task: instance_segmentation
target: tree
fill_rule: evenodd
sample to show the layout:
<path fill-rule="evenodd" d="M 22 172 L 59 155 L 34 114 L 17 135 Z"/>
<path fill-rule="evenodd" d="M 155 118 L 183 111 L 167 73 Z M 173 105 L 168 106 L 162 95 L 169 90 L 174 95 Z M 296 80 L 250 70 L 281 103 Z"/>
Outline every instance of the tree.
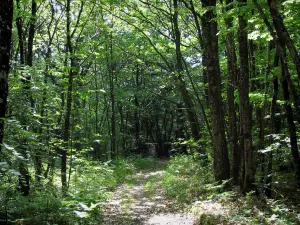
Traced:
<path fill-rule="evenodd" d="M 8 77 L 10 69 L 10 65 L 11 43 L 12 31 L 13 9 L 13 0 L 5 0 L 0 2 L 0 150 L 1 152 L 3 142 L 4 132 L 4 124 L 8 103 L 7 99 L 8 97 Z"/>
<path fill-rule="evenodd" d="M 234 184 L 238 184 L 240 161 L 240 156 L 238 146 L 237 122 L 236 109 L 235 104 L 234 93 L 236 89 L 237 85 L 238 72 L 237 65 L 237 61 L 235 43 L 234 31 L 231 31 L 233 27 L 233 17 L 231 16 L 225 19 L 225 23 L 228 30 L 226 43 L 227 63 L 228 79 L 227 90 L 228 112 L 228 120 L 229 130 L 228 130 L 230 150 L 231 154 L 231 171 L 234 182 Z M 234 2 L 231 0 L 226 0 L 226 10 L 228 14 L 233 8 L 232 3 Z"/>
<path fill-rule="evenodd" d="M 206 64 L 206 68 L 204 68 L 206 71 L 208 79 L 208 95 L 211 114 L 212 128 L 213 139 L 214 149 L 214 169 L 215 177 L 217 181 L 225 180 L 230 178 L 230 167 L 228 155 L 227 143 L 225 133 L 225 125 L 224 114 L 222 106 L 221 87 L 221 77 L 219 64 L 218 47 L 217 26 L 217 22 L 215 21 L 216 15 L 214 11 L 216 4 L 216 0 L 210 1 L 206 0 L 202 0 L 202 6 L 205 12 L 201 18 L 202 24 L 202 33 L 204 49 L 203 56 L 205 59 Z"/>
<path fill-rule="evenodd" d="M 244 175 L 242 178 L 242 188 L 245 193 L 253 189 L 255 180 L 254 179 L 255 170 L 254 169 L 254 156 L 252 146 L 252 133 L 251 129 L 252 125 L 251 120 L 252 120 L 250 103 L 249 96 L 249 57 L 248 46 L 247 29 L 246 31 L 247 23 L 246 16 L 242 14 L 238 16 L 238 22 L 239 26 L 238 31 L 238 44 L 240 63 L 239 87 L 240 105 L 240 112 L 242 133 L 243 143 L 242 149 L 243 159 Z M 239 0 L 240 8 L 247 5 L 247 0 Z"/>

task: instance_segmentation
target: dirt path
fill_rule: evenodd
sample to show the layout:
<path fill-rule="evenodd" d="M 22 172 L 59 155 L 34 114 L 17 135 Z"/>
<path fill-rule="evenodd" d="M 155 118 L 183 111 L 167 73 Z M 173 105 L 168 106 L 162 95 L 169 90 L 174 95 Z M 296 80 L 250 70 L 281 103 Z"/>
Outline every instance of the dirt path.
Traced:
<path fill-rule="evenodd" d="M 113 193 L 112 197 L 107 203 L 104 212 L 103 220 L 101 224 L 106 225 L 138 225 L 142 224 L 149 225 L 193 225 L 193 215 L 177 211 L 175 204 L 172 200 L 168 199 L 163 195 L 163 191 L 161 185 L 161 177 L 164 172 L 163 167 L 164 162 L 159 162 L 159 165 L 150 171 L 142 171 L 134 175 L 133 179 L 129 182 L 118 187 Z"/>

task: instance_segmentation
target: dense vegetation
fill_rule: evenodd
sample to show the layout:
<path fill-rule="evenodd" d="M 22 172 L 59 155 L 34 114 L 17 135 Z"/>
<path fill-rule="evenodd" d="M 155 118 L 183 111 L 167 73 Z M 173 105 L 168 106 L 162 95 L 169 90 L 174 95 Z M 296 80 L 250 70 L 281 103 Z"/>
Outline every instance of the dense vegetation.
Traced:
<path fill-rule="evenodd" d="M 26 224 L 51 224 L 100 223 L 104 204 L 116 187 L 122 183 L 133 182 L 133 176 L 137 171 L 151 168 L 159 162 L 156 158 L 171 158 L 160 181 L 166 196 L 177 200 L 179 206 L 187 207 L 208 199 L 231 205 L 235 197 L 243 207 L 231 207 L 240 217 L 227 216 L 226 221 L 232 223 L 267 223 L 290 224 L 299 223 L 299 209 L 293 207 L 299 202 L 300 164 L 298 141 L 300 122 L 300 34 L 300 2 L 296 0 L 133 0 L 1 0 L 0 5 L 0 203 L 0 222 Z M 201 223 L 214 224 L 223 220 L 199 212 Z"/>

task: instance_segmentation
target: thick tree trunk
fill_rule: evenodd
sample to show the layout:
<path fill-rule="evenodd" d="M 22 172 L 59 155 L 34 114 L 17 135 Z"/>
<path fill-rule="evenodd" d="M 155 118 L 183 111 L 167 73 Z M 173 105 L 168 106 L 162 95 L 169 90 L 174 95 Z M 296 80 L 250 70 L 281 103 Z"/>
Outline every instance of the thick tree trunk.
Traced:
<path fill-rule="evenodd" d="M 0 5 L 0 152 L 2 148 L 3 139 L 4 135 L 4 120 L 6 113 L 8 105 L 8 100 L 7 102 L 8 94 L 8 76 L 10 68 L 10 64 L 11 42 L 12 31 L 13 9 L 13 0 L 1 0 Z"/>
<path fill-rule="evenodd" d="M 245 176 L 243 179 L 242 186 L 243 192 L 247 192 L 254 189 L 254 185 L 255 179 L 254 156 L 252 148 L 252 142 L 251 119 L 251 110 L 249 96 L 249 59 L 247 31 L 246 32 L 247 22 L 243 15 L 238 15 L 238 22 L 239 26 L 238 31 L 238 36 L 240 63 L 239 86 L 240 105 L 241 127 L 242 125 L 244 143 L 243 148 L 244 156 L 244 160 Z M 239 0 L 240 4 L 246 4 L 248 0 Z"/>
<path fill-rule="evenodd" d="M 206 66 L 206 70 L 208 77 L 208 88 L 210 108 L 211 113 L 212 129 L 214 145 L 214 169 L 215 177 L 217 181 L 228 179 L 230 178 L 230 164 L 229 162 L 227 144 L 225 134 L 225 122 L 224 115 L 222 107 L 221 86 L 221 79 L 219 63 L 218 46 L 217 27 L 216 16 L 214 12 L 216 4 L 216 0 L 208 1 L 210 0 L 202 0 L 202 7 L 206 10 L 204 14 L 201 19 L 202 21 L 204 53 L 203 57 L 205 58 Z"/>
<path fill-rule="evenodd" d="M 228 108 L 229 142 L 230 146 L 231 158 L 231 172 L 233 179 L 234 184 L 238 185 L 239 171 L 239 163 L 240 163 L 238 147 L 237 122 L 236 109 L 234 99 L 234 94 L 237 84 L 237 62 L 234 38 L 234 32 L 228 32 L 227 37 L 226 47 L 227 51 L 227 56 L 228 78 L 227 92 Z M 226 18 L 225 21 L 227 30 L 231 30 L 233 26 L 232 18 Z M 232 9 L 232 5 L 233 0 L 226 0 L 226 11 L 228 12 Z"/>

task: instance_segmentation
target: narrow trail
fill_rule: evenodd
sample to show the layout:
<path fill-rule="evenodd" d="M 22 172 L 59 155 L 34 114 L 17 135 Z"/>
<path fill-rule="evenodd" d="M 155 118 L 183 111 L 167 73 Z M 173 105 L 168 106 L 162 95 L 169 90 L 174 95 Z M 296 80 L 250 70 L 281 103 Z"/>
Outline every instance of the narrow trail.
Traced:
<path fill-rule="evenodd" d="M 164 161 L 160 161 L 150 170 L 144 170 L 136 173 L 131 181 L 121 185 L 113 192 L 112 196 L 106 204 L 103 213 L 103 220 L 101 224 L 106 225 L 181 225 L 193 225 L 193 218 L 192 214 L 181 212 L 176 209 L 176 205 L 173 200 L 168 199 L 163 195 L 163 191 L 161 185 L 161 180 L 166 162 Z"/>

